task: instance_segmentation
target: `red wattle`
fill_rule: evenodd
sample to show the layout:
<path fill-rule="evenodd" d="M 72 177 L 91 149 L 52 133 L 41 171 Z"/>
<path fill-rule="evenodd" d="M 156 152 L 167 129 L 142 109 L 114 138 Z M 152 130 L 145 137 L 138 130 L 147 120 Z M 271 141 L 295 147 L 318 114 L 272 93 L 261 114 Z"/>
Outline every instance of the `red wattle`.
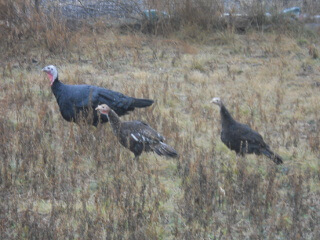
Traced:
<path fill-rule="evenodd" d="M 54 81 L 53 76 L 54 75 L 52 75 L 49 73 L 47 73 L 50 81 L 50 82 L 51 87 Z"/>

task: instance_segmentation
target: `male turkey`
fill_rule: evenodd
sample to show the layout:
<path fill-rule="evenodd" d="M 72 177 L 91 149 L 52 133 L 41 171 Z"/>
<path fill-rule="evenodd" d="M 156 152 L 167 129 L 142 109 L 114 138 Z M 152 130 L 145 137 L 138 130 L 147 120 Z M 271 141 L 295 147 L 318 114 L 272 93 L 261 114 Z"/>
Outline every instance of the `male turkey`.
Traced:
<path fill-rule="evenodd" d="M 148 107 L 153 104 L 153 100 L 128 97 L 121 93 L 104 88 L 90 85 L 66 85 L 59 81 L 56 67 L 52 65 L 48 65 L 41 70 L 47 73 L 50 80 L 52 92 L 55 96 L 63 118 L 67 121 L 76 122 L 82 117 L 88 120 L 88 123 L 97 126 L 99 122 L 104 123 L 108 121 L 107 117 L 103 115 L 99 117 L 95 108 L 100 104 L 107 104 L 120 116 L 126 114 L 130 111 L 134 111 L 135 107 L 140 108 Z"/>

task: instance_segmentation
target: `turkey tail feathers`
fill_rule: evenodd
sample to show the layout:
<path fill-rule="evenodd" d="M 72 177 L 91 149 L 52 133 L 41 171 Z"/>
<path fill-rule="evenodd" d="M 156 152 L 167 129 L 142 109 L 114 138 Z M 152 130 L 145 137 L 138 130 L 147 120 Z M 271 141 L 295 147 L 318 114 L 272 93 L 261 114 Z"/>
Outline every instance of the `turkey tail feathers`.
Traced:
<path fill-rule="evenodd" d="M 278 163 L 278 165 L 283 163 L 283 161 L 281 157 L 277 154 L 273 152 L 269 149 L 264 149 L 260 152 L 263 154 L 274 161 L 277 165 Z"/>
<path fill-rule="evenodd" d="M 139 99 L 135 98 L 133 103 L 132 105 L 133 107 L 142 108 L 147 107 L 153 104 L 154 102 L 153 100 L 147 99 Z"/>
<path fill-rule="evenodd" d="M 168 145 L 162 142 L 160 142 L 160 143 L 154 146 L 153 148 L 154 152 L 161 156 L 163 155 L 169 157 L 174 158 L 178 157 L 178 154 L 175 149 Z"/>

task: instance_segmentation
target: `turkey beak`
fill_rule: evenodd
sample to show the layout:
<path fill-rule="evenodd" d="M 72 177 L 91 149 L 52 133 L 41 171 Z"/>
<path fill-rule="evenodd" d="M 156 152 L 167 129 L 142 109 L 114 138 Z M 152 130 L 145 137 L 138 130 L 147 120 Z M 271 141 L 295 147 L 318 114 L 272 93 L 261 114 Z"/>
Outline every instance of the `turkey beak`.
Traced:
<path fill-rule="evenodd" d="M 94 110 L 98 110 L 96 111 L 100 110 L 100 106 L 99 106 Z"/>
<path fill-rule="evenodd" d="M 45 69 L 47 68 L 43 68 L 42 71 L 47 73 L 49 72 Z"/>

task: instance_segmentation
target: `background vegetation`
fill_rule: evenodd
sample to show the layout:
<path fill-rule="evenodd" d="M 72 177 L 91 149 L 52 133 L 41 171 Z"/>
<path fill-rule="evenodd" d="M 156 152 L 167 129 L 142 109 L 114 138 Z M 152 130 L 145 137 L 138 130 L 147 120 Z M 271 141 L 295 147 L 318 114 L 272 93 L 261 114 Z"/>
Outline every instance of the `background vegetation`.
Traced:
<path fill-rule="evenodd" d="M 268 28 L 250 26 L 240 34 L 234 24 L 219 25 L 213 20 L 204 27 L 203 21 L 187 21 L 189 15 L 179 15 L 179 28 L 167 28 L 164 35 L 144 34 L 137 31 L 126 31 L 108 26 L 104 20 L 97 19 L 90 24 L 84 21 L 75 28 L 70 28 L 67 21 L 34 6 L 34 1 L 10 1 L 0 0 L 1 31 L 0 95 L 0 239 L 7 239 L 320 239 L 320 115 L 320 82 L 319 33 L 304 30 L 301 24 L 286 20 L 275 22 Z M 48 80 L 40 70 L 49 63 L 58 66 L 60 80 L 69 84 L 93 84 L 119 91 L 131 96 L 155 99 L 154 106 L 136 110 L 122 120 L 142 119 L 165 135 L 169 144 L 175 147 L 180 154 L 180 159 L 165 159 L 152 154 L 143 154 L 138 162 L 133 161 L 133 155 L 118 144 L 108 124 L 96 128 L 68 123 L 62 119 Z M 284 158 L 284 165 L 276 166 L 268 158 L 251 155 L 242 158 L 229 151 L 220 140 L 220 110 L 208 102 L 213 97 L 221 97 L 235 118 L 250 125 L 261 133 L 272 148 Z"/>

